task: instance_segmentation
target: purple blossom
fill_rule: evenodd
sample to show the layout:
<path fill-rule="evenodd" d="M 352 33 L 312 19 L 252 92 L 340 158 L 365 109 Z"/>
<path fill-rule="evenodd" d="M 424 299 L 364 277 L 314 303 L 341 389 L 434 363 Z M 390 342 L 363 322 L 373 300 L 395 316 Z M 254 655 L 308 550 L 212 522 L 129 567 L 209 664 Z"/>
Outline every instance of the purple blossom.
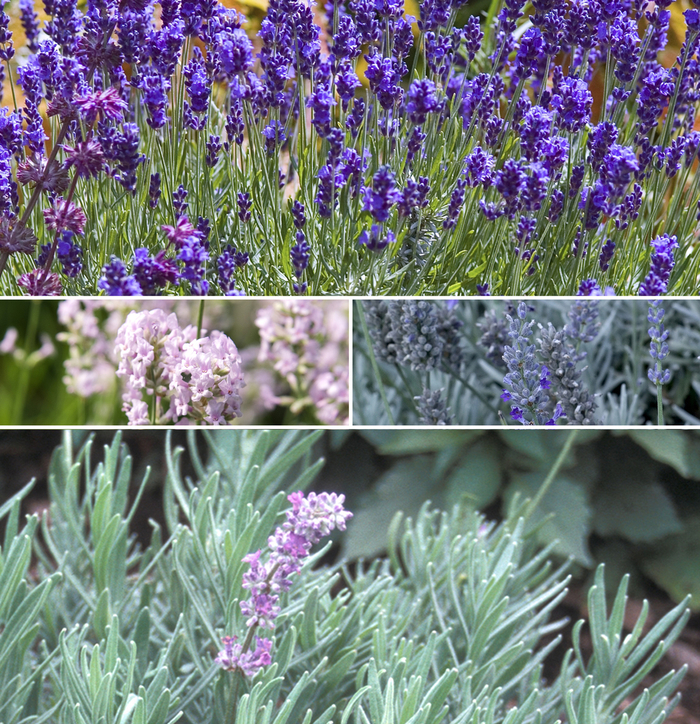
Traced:
<path fill-rule="evenodd" d="M 651 325 L 648 331 L 650 339 L 650 355 L 654 361 L 653 365 L 649 367 L 648 374 L 649 380 L 655 385 L 660 386 L 666 384 L 670 381 L 671 373 L 669 369 L 664 370 L 661 361 L 665 359 L 669 353 L 669 347 L 666 340 L 669 338 L 669 331 L 664 327 L 663 320 L 665 315 L 665 311 L 661 305 L 661 300 L 653 300 L 648 311 L 648 320 Z"/>
<path fill-rule="evenodd" d="M 92 125 L 99 116 L 102 120 L 107 119 L 117 122 L 121 122 L 124 113 L 127 109 L 127 103 L 122 99 L 117 90 L 113 86 L 104 90 L 88 93 L 73 100 L 73 103 L 78 107 L 81 116 L 88 126 Z"/>
<path fill-rule="evenodd" d="M 383 233 L 382 225 L 377 224 L 373 224 L 370 231 L 363 230 L 358 238 L 358 245 L 366 247 L 369 251 L 378 252 L 382 251 L 390 244 L 395 243 L 396 238 L 391 230 L 387 230 L 386 234 Z"/>
<path fill-rule="evenodd" d="M 237 204 L 239 209 L 238 214 L 239 219 L 246 224 L 250 220 L 251 216 L 252 201 L 249 193 L 239 192 L 237 195 Z"/>
<path fill-rule="evenodd" d="M 235 279 L 234 274 L 236 270 L 246 265 L 248 261 L 248 254 L 238 251 L 235 246 L 228 244 L 224 249 L 217 260 L 217 268 L 219 285 L 223 293 L 227 296 L 238 296 L 243 293 L 235 289 Z"/>
<path fill-rule="evenodd" d="M 590 119 L 593 97 L 584 81 L 578 78 L 565 77 L 556 94 L 552 96 L 551 105 L 557 112 L 557 121 L 563 129 L 571 133 L 578 133 Z"/>
<path fill-rule="evenodd" d="M 389 166 L 382 166 L 374 175 L 372 183 L 372 187 L 363 187 L 364 197 L 364 211 L 369 211 L 375 220 L 379 222 L 383 222 L 387 221 L 390 215 L 392 206 L 402 200 L 401 193 L 397 190 L 393 173 Z"/>
<path fill-rule="evenodd" d="M 338 20 L 338 27 L 337 31 L 333 37 L 332 50 L 334 58 L 338 61 L 345 59 L 353 60 L 361 53 L 361 46 L 358 40 L 356 25 L 350 15 L 341 15 Z"/>
<path fill-rule="evenodd" d="M 39 269 L 34 269 L 27 273 L 20 275 L 17 279 L 17 285 L 26 290 L 30 296 L 59 296 L 62 292 L 62 287 L 59 275 L 41 268 Z"/>
<path fill-rule="evenodd" d="M 161 184 L 161 178 L 159 173 L 155 173 L 151 175 L 149 185 L 149 206 L 153 209 L 157 207 L 161 192 L 160 186 Z"/>
<path fill-rule="evenodd" d="M 216 38 L 216 48 L 223 72 L 230 78 L 240 73 L 247 72 L 253 63 L 253 46 L 246 32 L 240 27 L 224 29 Z"/>
<path fill-rule="evenodd" d="M 295 275 L 299 279 L 308 265 L 310 257 L 310 247 L 302 231 L 296 231 L 296 244 L 290 248 L 290 256 Z"/>
<path fill-rule="evenodd" d="M 231 111 L 226 118 L 226 129 L 228 142 L 242 145 L 244 137 L 244 126 L 242 105 L 240 99 L 236 99 L 232 98 L 231 103 Z"/>
<path fill-rule="evenodd" d="M 356 89 L 362 85 L 352 65 L 348 59 L 342 59 L 338 66 L 338 71 L 335 80 L 335 86 L 342 103 L 343 110 L 347 112 L 350 102 L 355 96 Z"/>
<path fill-rule="evenodd" d="M 207 153 L 205 157 L 205 161 L 206 165 L 212 168 L 216 165 L 222 146 L 220 136 L 216 135 L 210 134 L 206 146 Z"/>
<path fill-rule="evenodd" d="M 280 121 L 273 120 L 263 129 L 262 134 L 265 139 L 265 148 L 268 154 L 272 154 L 276 151 L 277 147 L 282 145 L 286 141 L 286 136 L 284 126 Z"/>
<path fill-rule="evenodd" d="M 631 181 L 632 174 L 640 169 L 635 153 L 630 147 L 612 144 L 604 158 L 600 168 L 601 179 L 607 184 L 609 192 L 611 198 L 618 198 L 624 195 Z"/>
<path fill-rule="evenodd" d="M 540 54 L 542 50 L 542 34 L 540 28 L 532 27 L 527 30 L 522 35 L 515 59 L 514 73 L 514 77 L 521 81 L 525 80 L 535 72 Z"/>
<path fill-rule="evenodd" d="M 616 246 L 612 239 L 608 239 L 601 249 L 599 260 L 599 264 L 601 271 L 605 272 L 609 267 L 610 262 L 612 259 Z"/>
<path fill-rule="evenodd" d="M 525 115 L 520 130 L 520 142 L 521 150 L 525 158 L 531 163 L 539 159 L 543 152 L 546 142 L 551 138 L 552 114 L 540 106 L 535 106 L 528 111 Z"/>
<path fill-rule="evenodd" d="M 364 73 L 369 83 L 371 91 L 375 94 L 382 108 L 387 110 L 400 103 L 404 93 L 399 84 L 400 80 L 396 61 L 391 58 L 385 58 L 378 54 L 370 56 L 364 56 L 368 66 Z"/>
<path fill-rule="evenodd" d="M 171 86 L 169 78 L 160 73 L 152 66 L 141 67 L 136 85 L 142 92 L 143 103 L 145 104 L 149 114 L 148 123 L 150 127 L 156 129 L 164 127 L 168 123 L 165 111 L 168 101 L 168 96 Z"/>
<path fill-rule="evenodd" d="M 604 161 L 605 157 L 612 145 L 616 142 L 618 135 L 618 129 L 616 125 L 608 121 L 600 124 L 594 127 L 588 138 L 587 144 L 587 148 L 589 152 L 589 162 L 595 170 L 599 170 Z"/>
<path fill-rule="evenodd" d="M 330 85 L 323 84 L 323 85 L 318 84 L 315 88 L 306 101 L 306 105 L 313 110 L 313 117 L 312 122 L 319 136 L 324 138 L 330 133 L 331 113 L 331 108 L 337 104 L 331 92 Z"/>
<path fill-rule="evenodd" d="M 447 217 L 443 222 L 443 229 L 450 229 L 455 227 L 462 206 L 464 202 L 465 190 L 467 183 L 466 178 L 463 176 L 458 179 L 455 187 L 451 195 L 450 202 L 448 208 Z"/>
<path fill-rule="evenodd" d="M 467 183 L 471 188 L 480 185 L 487 187 L 493 183 L 493 171 L 495 164 L 495 158 L 488 152 L 479 146 L 476 146 L 470 154 L 465 158 L 464 165 L 464 171 L 467 179 Z"/>
<path fill-rule="evenodd" d="M 76 278 L 82 269 L 83 251 L 81 246 L 73 241 L 73 234 L 66 232 L 61 236 L 56 249 L 57 257 L 62 267 L 63 274 L 71 278 Z"/>
<path fill-rule="evenodd" d="M 506 213 L 512 217 L 520 206 L 520 196 L 526 180 L 526 175 L 523 169 L 519 163 L 513 159 L 507 159 L 500 171 L 497 172 L 495 182 L 496 188 L 502 196 L 505 202 Z"/>
<path fill-rule="evenodd" d="M 664 234 L 650 241 L 652 249 L 650 270 L 646 278 L 640 285 L 638 292 L 639 296 L 659 296 L 666 293 L 671 273 L 675 264 L 674 255 L 674 249 L 678 248 L 677 237 Z"/>
<path fill-rule="evenodd" d="M 312 546 L 335 530 L 345 530 L 347 521 L 353 515 L 343 507 L 344 496 L 333 493 L 310 493 L 307 497 L 300 491 L 287 496 L 293 507 L 285 512 L 287 519 L 268 539 L 269 556 L 263 562 L 261 549 L 244 557 L 243 561 L 249 564 L 250 568 L 243 576 L 242 586 L 250 592 L 250 598 L 240 603 L 241 611 L 247 618 L 246 624 L 249 629 L 274 627 L 274 621 L 281 609 L 279 605 L 279 594 L 290 589 L 292 584 L 291 576 L 300 571 L 303 559 L 307 557 Z M 270 652 L 272 641 L 256 637 L 256 649 L 251 652 L 234 643 L 235 637 L 222 637 L 224 648 L 214 660 L 226 671 L 239 671 L 252 678 L 262 667 L 271 664 Z"/>
<path fill-rule="evenodd" d="M 410 121 L 416 125 L 421 125 L 425 123 L 428 114 L 440 110 L 441 105 L 435 84 L 432 80 L 426 78 L 413 81 L 409 89 L 406 110 Z"/>
<path fill-rule="evenodd" d="M 52 229 L 58 232 L 68 231 L 74 234 L 82 234 L 87 220 L 85 214 L 82 209 L 75 204 L 58 196 L 53 202 L 51 207 L 43 211 L 45 222 L 48 228 Z"/>
<path fill-rule="evenodd" d="M 187 93 L 190 97 L 191 107 L 194 112 L 200 114 L 206 113 L 208 109 L 210 93 L 212 84 L 207 75 L 203 57 L 200 49 L 195 45 L 191 60 L 184 67 L 182 72 L 185 78 L 185 85 Z"/>
<path fill-rule="evenodd" d="M 178 267 L 174 260 L 166 258 L 164 250 L 159 251 L 155 256 L 151 256 L 147 248 L 139 248 L 134 251 L 133 264 L 133 276 L 140 287 L 142 295 L 155 295 L 169 283 L 177 285 L 178 273 Z"/>
<path fill-rule="evenodd" d="M 31 52 L 36 53 L 38 49 L 37 39 L 40 33 L 38 17 L 34 9 L 34 0 L 19 0 L 20 18 L 27 42 L 28 47 Z"/>
<path fill-rule="evenodd" d="M 674 84 L 670 74 L 664 67 L 659 66 L 650 69 L 643 81 L 643 86 L 637 97 L 639 128 L 641 134 L 645 134 L 656 127 L 660 116 L 674 90 Z"/>
<path fill-rule="evenodd" d="M 98 283 L 98 288 L 104 291 L 110 296 L 141 296 L 143 291 L 133 275 L 128 275 L 124 263 L 112 254 L 110 262 L 103 267 L 102 272 L 102 276 Z"/>

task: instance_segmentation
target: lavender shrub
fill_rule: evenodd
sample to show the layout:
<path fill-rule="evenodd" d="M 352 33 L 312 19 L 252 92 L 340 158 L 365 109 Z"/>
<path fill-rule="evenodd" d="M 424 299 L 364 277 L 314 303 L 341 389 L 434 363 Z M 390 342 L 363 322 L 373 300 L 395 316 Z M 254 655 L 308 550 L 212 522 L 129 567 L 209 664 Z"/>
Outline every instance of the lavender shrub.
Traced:
<path fill-rule="evenodd" d="M 552 565 L 552 545 L 542 550 L 537 542 L 536 501 L 515 506 L 499 525 L 466 506 L 444 511 L 425 505 L 405 522 L 400 515 L 374 534 L 388 533 L 388 556 L 352 560 L 334 545 L 358 521 L 344 507 L 344 494 L 308 490 L 324 465 L 316 450 L 321 432 L 217 431 L 187 434 L 187 449 L 173 448 L 170 434 L 164 437 L 165 484 L 150 486 L 149 471 L 131 487 L 132 461 L 118 434 L 98 457 L 90 437 L 77 447 L 77 435 L 67 431 L 48 469 L 49 505 L 40 527 L 36 513 L 20 524 L 20 504 L 32 489 L 33 481 L 0 506 L 7 532 L 0 547 L 4 561 L 0 619 L 9 621 L 0 634 L 0 686 L 11 695 L 0 698 L 0 721 L 21 724 L 36 722 L 170 724 L 174 722 L 316 724 L 389 719 L 438 724 L 448 715 L 454 724 L 476 724 L 487 710 L 494 724 L 535 720 L 550 724 L 566 719 L 610 724 L 633 716 L 636 724 L 662 724 L 678 702 L 676 691 L 687 669 L 670 671 L 641 693 L 635 690 L 677 639 L 690 615 L 687 596 L 645 632 L 622 638 L 628 576 L 621 581 L 611 608 L 601 565 L 587 598 L 593 651 L 577 655 L 583 620 L 573 628 L 573 646 L 550 682 L 542 674 L 565 634 L 565 620 L 556 620 L 556 608 L 567 595 L 567 565 Z M 165 523 L 155 523 L 149 542 L 137 543 L 135 515 L 146 488 L 161 493 Z M 552 482 L 561 460 L 539 492 L 556 492 L 561 481 Z M 634 623 L 634 632 L 643 632 L 647 607 Z M 183 454 L 196 478 L 182 475 Z M 248 630 L 242 644 L 233 636 Z"/>
<path fill-rule="evenodd" d="M 517 301 L 356 301 L 354 348 L 354 422 L 365 425 L 390 424 L 431 425 L 495 425 L 501 423 L 525 425 L 605 425 L 680 424 L 700 425 L 695 399 L 700 390 L 700 304 L 696 301 L 653 301 L 579 298 L 574 301 L 557 300 Z M 417 360 L 426 349 L 430 350 L 429 364 Z M 438 319 L 451 321 L 438 326 Z"/>
<path fill-rule="evenodd" d="M 0 58 L 13 92 L 0 116 L 0 290 L 5 294 L 213 295 L 328 294 L 566 294 L 608 288 L 619 294 L 689 294 L 699 289 L 700 258 L 694 251 L 700 183 L 696 170 L 700 134 L 694 130 L 697 109 L 699 10 L 685 10 L 685 41 L 674 58 L 667 53 L 671 2 L 610 3 L 597 0 L 555 4 L 492 0 L 485 24 L 462 13 L 462 1 L 424 0 L 417 21 L 405 14 L 402 0 L 379 3 L 345 0 L 314 9 L 306 0 L 271 0 L 259 29 L 215 0 L 50 2 L 40 22 L 30 0 L 21 0 L 20 13 L 27 45 L 16 53 L 7 13 L 0 14 Z"/>

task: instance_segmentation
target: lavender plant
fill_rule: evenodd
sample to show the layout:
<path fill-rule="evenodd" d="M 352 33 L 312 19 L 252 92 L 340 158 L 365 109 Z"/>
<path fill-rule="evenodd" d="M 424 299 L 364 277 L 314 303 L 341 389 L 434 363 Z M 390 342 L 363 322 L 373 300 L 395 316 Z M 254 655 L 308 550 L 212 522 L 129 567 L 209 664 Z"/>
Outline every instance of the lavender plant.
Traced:
<path fill-rule="evenodd" d="M 20 504 L 31 484 L 0 508 L 8 523 L 4 540 L 0 615 L 6 623 L 0 635 L 0 675 L 6 694 L 0 703 L 0 720 L 13 724 L 58 721 L 68 724 L 108 721 L 161 724 L 177 721 L 217 724 L 301 721 L 321 724 L 388 719 L 437 724 L 447 716 L 461 724 L 477 724 L 487 711 L 494 722 L 584 720 L 594 717 L 603 724 L 632 716 L 641 724 L 664 721 L 679 699 L 673 695 L 686 670 L 672 671 L 639 694 L 636 688 L 677 638 L 689 615 L 684 601 L 642 635 L 646 611 L 623 641 L 627 578 L 623 579 L 608 615 L 602 568 L 588 597 L 593 655 L 586 661 L 579 644 L 582 622 L 574 628 L 573 645 L 557 675 L 546 681 L 542 666 L 562 636 L 542 640 L 563 626 L 551 614 L 566 594 L 567 572 L 548 563 L 549 551 L 538 547 L 526 504 L 500 525 L 486 522 L 480 514 L 458 509 L 446 514 L 424 505 L 415 521 L 396 519 L 390 530 L 389 559 L 322 565 L 328 546 L 309 552 L 309 547 L 333 528 L 343 529 L 348 518 L 341 496 L 303 493 L 324 463 L 311 452 L 318 433 L 218 430 L 207 434 L 204 458 L 191 434 L 190 454 L 198 482 L 183 479 L 179 468 L 184 450 L 165 445 L 168 469 L 163 498 L 167 530 L 154 523 L 150 544 L 137 545 L 131 529 L 135 509 L 147 483 L 148 470 L 129 508 L 131 465 L 118 436 L 95 467 L 89 441 L 77 451 L 70 432 L 53 456 L 49 478 L 51 506 L 41 519 L 31 515 L 24 529 L 19 527 Z M 254 616 L 249 632 L 275 618 L 269 637 L 251 656 L 227 639 L 218 655 L 220 635 L 244 630 Z M 267 542 L 272 560 L 262 561 L 259 551 Z M 34 574 L 27 573 L 32 551 L 38 557 Z"/>
<path fill-rule="evenodd" d="M 348 302 L 295 300 L 263 302 L 241 300 L 237 302 L 147 301 L 137 305 L 128 301 L 67 300 L 42 306 L 63 326 L 53 339 L 40 331 L 44 346 L 28 355 L 17 341 L 17 328 L 9 325 L 0 352 L 11 370 L 19 374 L 19 387 L 5 395 L 13 410 L 7 412 L 8 423 L 21 424 L 27 389 L 37 394 L 43 390 L 49 400 L 50 376 L 34 376 L 33 367 L 50 353 L 64 364 L 62 393 L 82 405 L 82 411 L 67 403 L 66 409 L 35 410 L 33 419 L 45 424 L 54 420 L 64 423 L 108 423 L 127 421 L 130 425 L 167 424 L 223 425 L 237 422 L 347 425 L 348 421 Z M 22 310 L 29 313 L 26 345 L 38 334 L 39 302 L 18 302 Z"/>
<path fill-rule="evenodd" d="M 4 294 L 405 294 L 573 294 L 579 289 L 612 288 L 618 294 L 695 293 L 700 262 L 693 251 L 700 191 L 695 170 L 700 137 L 695 130 L 699 24 L 697 9 L 686 9 L 684 46 L 664 64 L 672 0 L 611 4 L 596 0 L 558 4 L 492 0 L 485 20 L 461 12 L 464 2 L 424 0 L 417 20 L 405 14 L 403 0 L 338 2 L 314 9 L 304 0 L 272 0 L 257 32 L 240 14 L 213 1 L 91 0 L 83 7 L 70 0 L 47 3 L 44 22 L 24 0 L 20 8 L 27 46 L 16 50 L 3 8 L 0 52 L 13 93 L 0 119 L 0 288 Z"/>
<path fill-rule="evenodd" d="M 656 386 L 657 396 L 658 424 L 663 425 L 664 421 L 662 391 L 663 385 L 669 383 L 672 371 L 663 369 L 661 362 L 669 355 L 669 348 L 667 342 L 669 331 L 665 329 L 663 322 L 665 311 L 660 305 L 660 300 L 654 300 L 649 308 L 648 319 L 652 326 L 648 330 L 650 338 L 650 355 L 654 361 L 648 371 L 649 380 Z"/>
<path fill-rule="evenodd" d="M 666 421 L 700 425 L 696 396 L 700 383 L 698 361 L 700 354 L 700 315 L 695 301 L 666 303 L 667 317 L 655 301 L 650 308 L 640 300 L 578 299 L 574 301 L 551 301 L 516 302 L 372 301 L 356 303 L 354 374 L 355 422 L 362 424 L 498 424 L 502 422 L 542 425 L 564 424 L 583 425 L 600 424 L 617 425 L 664 424 L 663 409 L 666 405 Z M 416 355 L 427 348 L 431 352 L 430 367 L 418 361 Z M 660 360 L 666 359 L 667 370 L 662 369 Z M 404 329 L 419 329 L 405 336 Z"/>

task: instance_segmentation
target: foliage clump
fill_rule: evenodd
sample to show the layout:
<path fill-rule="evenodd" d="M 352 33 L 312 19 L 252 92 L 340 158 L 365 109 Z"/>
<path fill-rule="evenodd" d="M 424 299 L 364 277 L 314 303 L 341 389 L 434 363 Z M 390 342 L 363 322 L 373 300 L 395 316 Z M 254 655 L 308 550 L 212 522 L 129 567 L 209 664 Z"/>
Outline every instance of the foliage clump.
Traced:
<path fill-rule="evenodd" d="M 573 642 L 554 681 L 543 679 L 543 664 L 559 642 L 562 622 L 550 618 L 567 591 L 566 567 L 553 568 L 526 523 L 527 505 L 499 526 L 459 506 L 448 514 L 424 505 L 416 519 L 391 524 L 388 559 L 321 564 L 327 549 L 312 550 L 289 592 L 279 592 L 280 610 L 271 633 L 271 662 L 252 677 L 224 670 L 214 661 L 222 633 L 245 630 L 245 557 L 265 545 L 282 516 L 287 491 L 306 489 L 324 463 L 312 452 L 317 433 L 219 431 L 205 435 L 208 450 L 203 460 L 191 435 L 190 457 L 198 482 L 181 477 L 181 450 L 166 445 L 168 471 L 164 491 L 165 530 L 155 523 L 150 544 L 141 548 L 130 531 L 130 522 L 148 481 L 146 475 L 129 507 L 131 460 L 117 438 L 94 467 L 90 440 L 76 452 L 69 432 L 54 454 L 49 477 L 51 507 L 40 521 L 35 514 L 19 529 L 20 504 L 30 485 L 0 508 L 7 521 L 0 574 L 0 684 L 4 693 L 0 708 L 2 724 L 104 724 L 168 724 L 177 720 L 201 724 L 348 724 L 420 724 L 457 723 L 552 724 L 556 721 L 645 724 L 660 723 L 678 701 L 673 694 L 685 671 L 671 672 L 635 697 L 634 691 L 679 634 L 689 615 L 684 601 L 642 637 L 646 608 L 630 634 L 623 634 L 626 586 L 624 579 L 608 614 L 602 568 L 589 595 L 593 656 L 586 662 L 578 641 L 583 622 L 575 626 Z M 38 559 L 35 571 L 29 572 L 32 550 Z"/>

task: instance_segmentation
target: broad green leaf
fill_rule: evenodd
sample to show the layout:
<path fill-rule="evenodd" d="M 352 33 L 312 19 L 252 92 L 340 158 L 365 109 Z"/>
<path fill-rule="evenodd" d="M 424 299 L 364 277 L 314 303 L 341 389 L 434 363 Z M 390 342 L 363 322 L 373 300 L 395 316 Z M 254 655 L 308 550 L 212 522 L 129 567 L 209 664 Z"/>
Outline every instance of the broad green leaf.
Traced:
<path fill-rule="evenodd" d="M 695 611 L 700 611 L 700 534 L 700 515 L 685 520 L 684 529 L 680 534 L 672 536 L 655 544 L 653 555 L 641 559 L 641 568 L 654 582 L 670 594 L 675 601 L 682 601 L 687 594 L 692 594 L 690 605 Z"/>
<path fill-rule="evenodd" d="M 651 457 L 674 468 L 678 473 L 687 478 L 700 479 L 700 441 L 696 438 L 691 438 L 685 431 L 675 430 L 637 430 L 631 429 L 626 432 L 638 445 L 642 446 Z"/>
<path fill-rule="evenodd" d="M 381 455 L 403 455 L 427 453 L 442 450 L 453 445 L 462 446 L 483 434 L 480 430 L 471 431 L 455 430 L 362 430 L 360 434 L 374 446 Z"/>
<path fill-rule="evenodd" d="M 545 545 L 556 541 L 554 548 L 556 552 L 565 557 L 572 556 L 579 563 L 588 566 L 593 562 L 588 547 L 588 538 L 592 513 L 586 489 L 561 474 L 551 485 L 532 517 L 532 523 L 536 524 L 551 513 L 551 519 L 543 523 L 537 532 L 538 540 Z M 534 497 L 543 481 L 543 473 L 523 473 L 513 475 L 505 492 L 506 510 L 510 510 L 510 504 L 517 492 L 521 499 Z"/>
<path fill-rule="evenodd" d="M 496 498 L 501 484 L 501 470 L 500 466 L 501 452 L 497 443 L 493 438 L 486 438 L 478 441 L 467 450 L 462 461 L 451 473 L 447 478 L 445 498 L 446 504 L 450 506 L 463 500 L 470 506 L 480 510 Z"/>
<path fill-rule="evenodd" d="M 598 487 L 594 494 L 593 503 L 595 512 L 593 521 L 595 532 L 602 536 L 620 535 L 634 543 L 654 541 L 665 536 L 681 531 L 682 527 L 671 500 L 660 483 L 650 480 L 613 479 Z"/>
<path fill-rule="evenodd" d="M 354 516 L 343 540 L 343 552 L 348 558 L 369 557 L 387 549 L 388 530 L 395 513 L 400 510 L 407 515 L 415 515 L 424 501 L 429 498 L 435 498 L 436 491 L 433 479 L 433 460 L 427 456 L 417 456 L 400 460 L 378 480 L 375 489 L 362 497 L 362 505 L 354 512 Z"/>

